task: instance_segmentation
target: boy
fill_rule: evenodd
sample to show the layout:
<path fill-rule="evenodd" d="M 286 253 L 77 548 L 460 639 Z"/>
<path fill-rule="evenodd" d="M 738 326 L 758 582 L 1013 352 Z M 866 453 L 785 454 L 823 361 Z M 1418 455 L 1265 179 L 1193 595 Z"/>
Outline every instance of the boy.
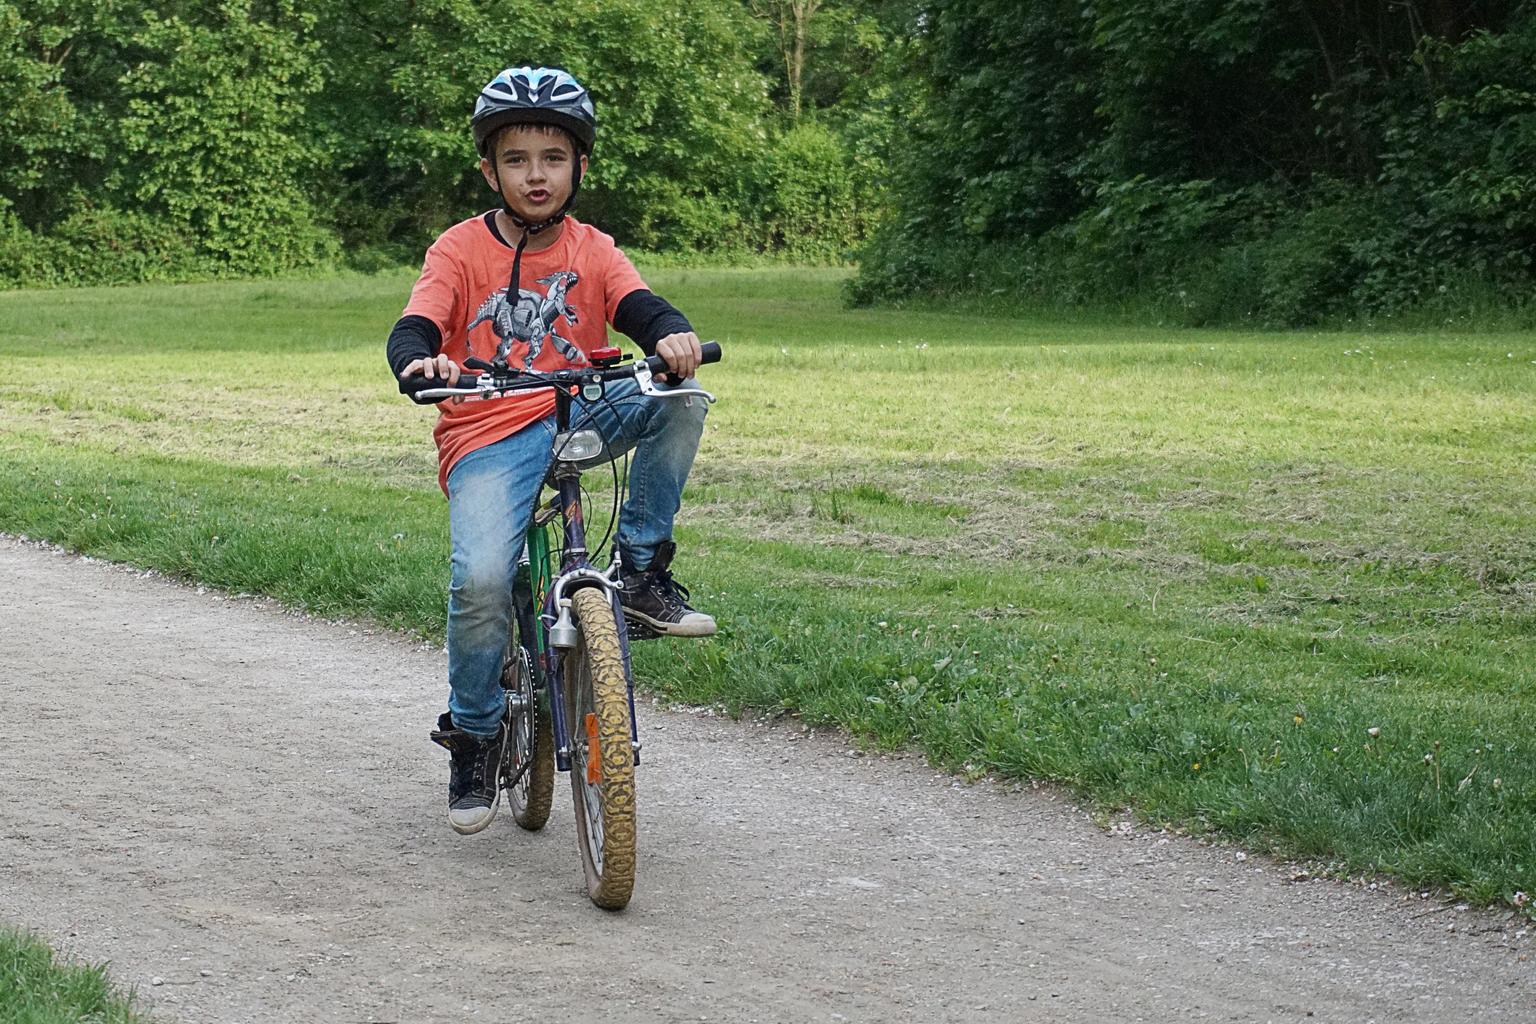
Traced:
<path fill-rule="evenodd" d="M 480 92 L 471 121 L 482 174 L 503 205 L 449 228 L 427 251 L 422 273 L 388 341 L 388 362 L 402 382 L 417 376 L 455 383 L 470 355 L 545 371 L 587 363 L 586 353 L 607 345 L 605 321 L 666 361 L 671 379 L 689 388 L 700 361 L 700 341 L 680 312 L 649 290 L 612 238 L 568 216 L 597 134 L 594 107 L 585 89 L 563 69 L 519 67 L 502 71 Z M 500 672 L 508 641 L 513 580 L 535 500 L 551 458 L 553 395 L 546 390 L 440 406 L 434 436 L 439 452 L 440 484 L 448 497 L 452 551 L 448 628 L 449 711 L 440 716 L 433 738 L 451 751 L 448 822 L 460 835 L 487 827 L 496 814 L 498 767 L 506 734 Z M 612 455 L 635 448 L 616 544 L 622 556 L 624 613 L 664 635 L 703 636 L 715 632 L 714 619 L 691 608 L 670 572 L 672 525 L 702 431 L 706 402 L 648 399 L 631 382 L 609 391 L 615 410 L 603 425 Z"/>

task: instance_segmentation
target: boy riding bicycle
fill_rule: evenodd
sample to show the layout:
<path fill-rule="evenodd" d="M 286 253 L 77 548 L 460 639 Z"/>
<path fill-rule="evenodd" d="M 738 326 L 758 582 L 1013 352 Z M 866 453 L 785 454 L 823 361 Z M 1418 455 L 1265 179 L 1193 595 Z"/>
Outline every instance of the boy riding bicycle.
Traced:
<path fill-rule="evenodd" d="M 503 205 L 451 227 L 428 249 L 421 274 L 387 344 L 390 366 L 402 382 L 417 376 L 455 384 L 469 356 L 545 372 L 588 363 L 587 352 L 607 346 L 607 322 L 636 342 L 646 354 L 663 356 L 677 387 L 690 388 L 701 357 L 699 340 L 683 314 L 649 290 L 611 237 L 568 216 L 597 135 L 594 106 L 584 87 L 562 69 L 519 67 L 502 71 L 480 92 L 471 121 L 482 173 Z M 452 555 L 448 616 L 449 706 L 432 738 L 450 750 L 449 821 L 455 831 L 468 835 L 489 826 L 497 807 L 497 771 L 506 737 L 501 673 L 512 612 L 512 586 L 534 505 L 551 459 L 553 395 L 546 391 L 518 392 L 491 401 L 442 402 L 433 435 L 439 452 L 439 481 L 448 498 Z M 662 401 L 639 394 L 634 385 L 610 393 L 618 436 L 607 436 L 610 457 L 635 449 L 616 541 L 623 565 L 622 600 L 625 615 L 663 636 L 706 636 L 715 632 L 714 619 L 689 607 L 686 592 L 671 576 L 672 526 L 703 429 L 705 401 Z"/>

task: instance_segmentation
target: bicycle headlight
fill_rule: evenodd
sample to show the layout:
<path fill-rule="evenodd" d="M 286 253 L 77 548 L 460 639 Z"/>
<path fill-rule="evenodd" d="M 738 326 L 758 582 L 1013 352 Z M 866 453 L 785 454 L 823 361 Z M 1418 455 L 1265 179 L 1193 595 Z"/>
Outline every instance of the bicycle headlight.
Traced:
<path fill-rule="evenodd" d="M 598 431 L 591 428 L 560 433 L 555 440 L 554 449 L 556 459 L 563 462 L 580 462 L 600 457 L 604 451 L 604 440 Z"/>

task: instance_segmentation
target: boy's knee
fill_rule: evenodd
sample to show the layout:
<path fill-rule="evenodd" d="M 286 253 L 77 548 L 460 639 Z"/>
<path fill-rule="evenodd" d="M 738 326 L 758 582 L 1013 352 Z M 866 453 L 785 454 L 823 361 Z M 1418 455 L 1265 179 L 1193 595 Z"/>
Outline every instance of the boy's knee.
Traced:
<path fill-rule="evenodd" d="M 510 602 L 513 573 L 516 567 L 503 558 L 471 558 L 455 563 L 450 588 L 452 595 L 462 608 L 466 609 L 488 605 L 504 605 Z"/>

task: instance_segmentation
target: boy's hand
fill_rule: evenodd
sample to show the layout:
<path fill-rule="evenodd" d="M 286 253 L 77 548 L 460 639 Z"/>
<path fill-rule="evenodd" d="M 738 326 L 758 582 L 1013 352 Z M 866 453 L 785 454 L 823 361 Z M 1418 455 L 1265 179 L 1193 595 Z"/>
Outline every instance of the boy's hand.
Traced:
<path fill-rule="evenodd" d="M 414 360 L 399 375 L 402 380 L 419 375 L 429 379 L 443 379 L 449 387 L 456 385 L 461 374 L 461 368 L 445 355 L 440 354 L 432 358 Z"/>
<path fill-rule="evenodd" d="M 702 358 L 700 339 L 694 332 L 688 332 L 669 335 L 660 340 L 656 347 L 656 354 L 662 356 L 668 365 L 670 372 L 664 376 L 670 380 L 682 381 L 694 376 Z"/>

